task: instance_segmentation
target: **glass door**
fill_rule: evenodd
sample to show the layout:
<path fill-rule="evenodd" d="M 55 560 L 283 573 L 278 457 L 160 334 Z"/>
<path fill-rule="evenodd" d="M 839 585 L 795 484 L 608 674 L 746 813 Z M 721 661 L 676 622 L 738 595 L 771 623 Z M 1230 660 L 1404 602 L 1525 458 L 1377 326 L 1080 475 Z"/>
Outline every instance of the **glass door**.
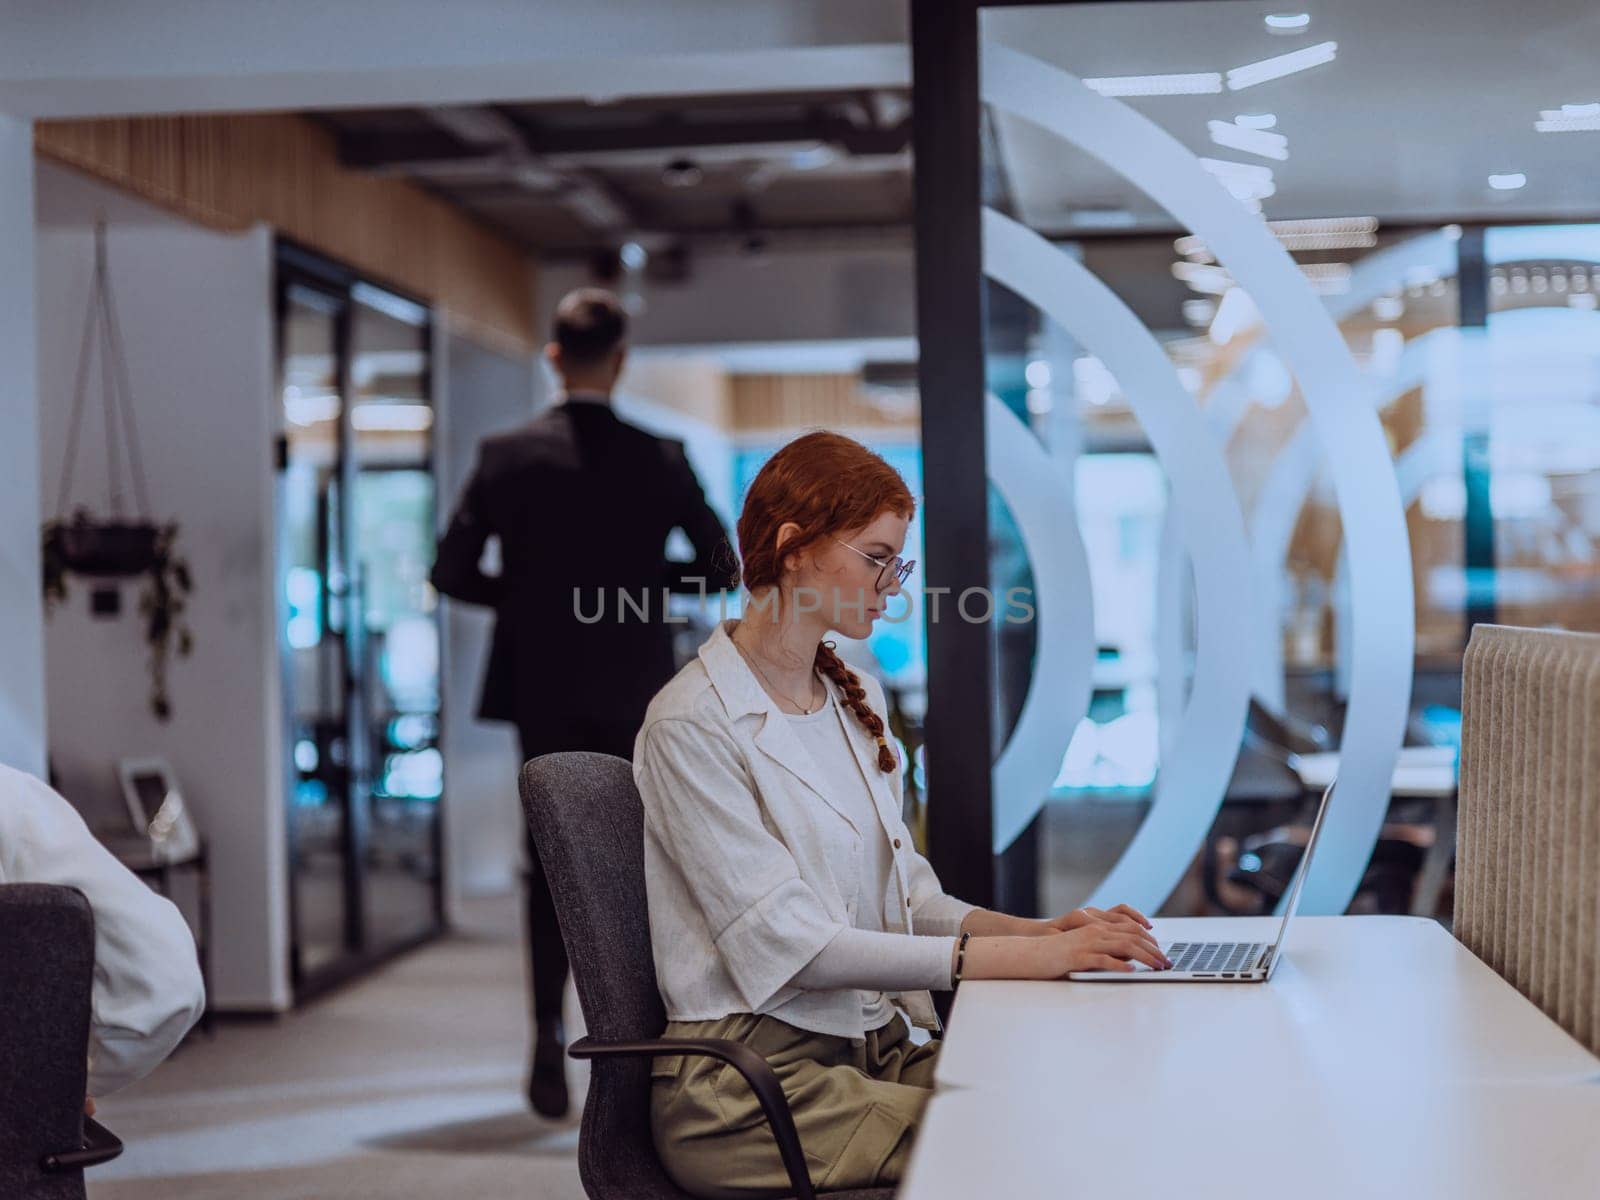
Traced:
<path fill-rule="evenodd" d="M 341 479 L 344 447 L 345 378 L 339 355 L 349 308 L 341 296 L 301 281 L 286 281 L 280 296 L 280 419 L 277 499 L 279 639 L 290 762 L 288 820 L 293 959 L 292 976 L 296 986 L 347 959 L 358 942 L 358 915 L 350 904 L 351 794 L 352 755 L 347 647 L 349 579 L 346 563 Z"/>
<path fill-rule="evenodd" d="M 363 863 L 365 928 L 369 944 L 380 950 L 400 946 L 432 932 L 440 924 L 439 805 L 444 791 L 440 743 L 440 666 L 437 598 L 428 581 L 435 543 L 435 490 L 432 469 L 433 415 L 428 386 L 428 322 L 425 308 L 359 283 L 353 288 L 352 331 L 353 402 L 350 413 L 350 444 L 355 474 L 352 493 L 361 618 L 361 707 L 365 722 L 363 771 L 356 799 L 365 836 Z"/>
<path fill-rule="evenodd" d="M 276 572 L 287 769 L 292 979 L 298 1000 L 340 981 L 442 928 L 441 823 L 443 776 L 439 736 L 439 647 L 435 596 L 427 582 L 435 529 L 428 310 L 353 277 L 339 267 L 284 242 L 278 254 L 279 378 Z"/>

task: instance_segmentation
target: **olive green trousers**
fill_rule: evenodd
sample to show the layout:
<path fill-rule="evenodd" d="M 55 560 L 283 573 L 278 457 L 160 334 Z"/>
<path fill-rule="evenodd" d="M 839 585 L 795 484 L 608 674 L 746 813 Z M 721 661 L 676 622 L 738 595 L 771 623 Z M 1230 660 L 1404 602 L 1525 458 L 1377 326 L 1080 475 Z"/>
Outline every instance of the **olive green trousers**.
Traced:
<path fill-rule="evenodd" d="M 892 1185 L 903 1176 L 922 1111 L 931 1095 L 938 1042 L 914 1045 L 901 1015 L 859 1040 L 812 1033 L 767 1016 L 736 1014 L 713 1021 L 669 1022 L 664 1036 L 736 1039 L 760 1053 L 776 1071 L 794 1118 L 814 1186 L 820 1191 Z M 655 1058 L 652 1065 L 651 1112 L 654 1141 L 665 1170 L 682 1189 L 708 1200 L 742 1200 L 793 1194 L 768 1123 L 753 1092 L 734 1067 L 699 1055 Z"/>

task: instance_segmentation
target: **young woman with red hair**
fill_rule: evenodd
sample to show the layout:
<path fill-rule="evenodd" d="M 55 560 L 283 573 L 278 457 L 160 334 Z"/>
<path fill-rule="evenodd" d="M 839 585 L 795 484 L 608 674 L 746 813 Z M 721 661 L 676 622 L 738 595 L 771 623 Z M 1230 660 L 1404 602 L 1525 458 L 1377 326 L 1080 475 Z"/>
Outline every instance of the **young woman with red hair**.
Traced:
<path fill-rule="evenodd" d="M 913 1044 L 903 1013 L 919 1026 L 937 1027 L 929 993 L 965 978 L 1056 979 L 1073 970 L 1167 966 L 1143 916 L 1132 909 L 1080 910 L 1043 922 L 976 908 L 946 894 L 901 819 L 903 762 L 885 734 L 883 692 L 873 676 L 852 672 L 823 635 L 865 639 L 913 566 L 900 557 L 915 504 L 904 482 L 884 460 L 850 438 L 819 430 L 792 441 L 766 463 L 751 486 L 738 526 L 743 582 L 749 594 L 743 618 L 722 621 L 698 653 L 652 701 L 636 741 L 633 767 L 644 806 L 646 877 L 655 965 L 672 1036 L 732 1038 L 754 1048 L 774 1067 L 790 1104 L 816 1187 L 831 1190 L 880 1186 L 900 1180 L 929 1090 L 938 1043 Z M 683 1189 L 708 1198 L 789 1194 L 788 1179 L 755 1097 L 735 1071 L 707 1058 L 668 1057 L 652 1064 L 652 1127 L 662 1164 Z"/>

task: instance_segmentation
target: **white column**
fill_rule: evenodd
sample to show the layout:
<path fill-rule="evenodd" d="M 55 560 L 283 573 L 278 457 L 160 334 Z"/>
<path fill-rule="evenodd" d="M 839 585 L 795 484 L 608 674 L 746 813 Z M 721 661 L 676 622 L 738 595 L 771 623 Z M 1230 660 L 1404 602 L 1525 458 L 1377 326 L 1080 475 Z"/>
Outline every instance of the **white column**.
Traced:
<path fill-rule="evenodd" d="M 0 113 L 0 763 L 43 776 L 45 769 L 44 647 L 40 542 L 41 503 L 32 122 Z"/>

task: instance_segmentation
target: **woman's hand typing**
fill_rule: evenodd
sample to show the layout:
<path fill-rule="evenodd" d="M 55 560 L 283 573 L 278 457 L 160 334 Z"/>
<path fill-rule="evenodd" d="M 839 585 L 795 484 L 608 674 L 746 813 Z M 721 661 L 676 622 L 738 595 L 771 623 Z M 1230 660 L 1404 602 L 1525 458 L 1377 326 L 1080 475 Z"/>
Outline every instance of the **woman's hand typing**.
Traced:
<path fill-rule="evenodd" d="M 1133 971 L 1135 961 L 1157 971 L 1171 966 L 1152 934 L 1143 927 L 1092 921 L 1077 928 L 1035 937 L 974 937 L 968 941 L 963 973 L 964 979 L 1059 979 L 1074 971 L 1099 970 Z"/>
<path fill-rule="evenodd" d="M 1120 928 L 1149 930 L 1152 926 L 1150 920 L 1135 908 L 1125 904 L 1120 904 L 1109 910 L 1087 907 L 1073 910 L 1047 922 L 1053 929 L 1064 932 L 1097 924 Z"/>

